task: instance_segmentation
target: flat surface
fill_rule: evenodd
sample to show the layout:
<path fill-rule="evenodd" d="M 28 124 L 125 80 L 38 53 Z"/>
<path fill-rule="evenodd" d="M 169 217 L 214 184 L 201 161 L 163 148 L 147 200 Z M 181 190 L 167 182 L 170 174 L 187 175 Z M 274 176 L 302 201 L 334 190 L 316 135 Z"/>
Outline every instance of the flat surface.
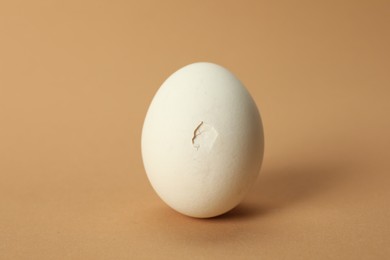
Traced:
<path fill-rule="evenodd" d="M 390 117 L 390 5 L 388 1 L 299 1 L 235 1 L 133 1 L 0 1 L 0 259 L 85 259 L 184 258 L 289 259 L 390 259 L 390 189 Z M 143 167 L 140 152 L 140 138 L 143 119 L 153 95 L 164 80 L 178 68 L 195 61 L 211 61 L 229 68 L 243 81 L 259 106 L 264 122 L 266 145 L 264 164 L 258 181 L 243 203 L 233 211 L 219 218 L 203 220 L 189 218 L 174 212 L 162 203 L 149 185 Z"/>

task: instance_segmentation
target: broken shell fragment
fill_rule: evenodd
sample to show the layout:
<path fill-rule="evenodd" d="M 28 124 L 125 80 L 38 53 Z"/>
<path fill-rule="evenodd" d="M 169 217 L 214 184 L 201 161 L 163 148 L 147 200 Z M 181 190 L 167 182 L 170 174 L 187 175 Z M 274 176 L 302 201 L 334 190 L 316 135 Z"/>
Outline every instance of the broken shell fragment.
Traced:
<path fill-rule="evenodd" d="M 188 65 L 182 68 L 173 74 L 165 81 L 157 92 L 151 103 L 144 122 L 141 144 L 143 161 L 148 178 L 155 191 L 164 202 L 177 211 L 188 216 L 204 218 L 220 215 L 230 210 L 240 203 L 250 187 L 255 182 L 262 163 L 264 144 L 262 123 L 256 104 L 244 86 L 230 71 L 216 64 L 202 62 Z"/>

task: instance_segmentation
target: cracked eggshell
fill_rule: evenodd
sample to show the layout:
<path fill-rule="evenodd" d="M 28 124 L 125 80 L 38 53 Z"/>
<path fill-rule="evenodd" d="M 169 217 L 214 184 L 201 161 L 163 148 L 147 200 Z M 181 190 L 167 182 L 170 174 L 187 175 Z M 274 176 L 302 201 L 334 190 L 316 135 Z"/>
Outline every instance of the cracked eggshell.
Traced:
<path fill-rule="evenodd" d="M 162 85 L 153 99 L 145 119 L 142 134 L 142 155 L 146 172 L 149 180 L 154 189 L 163 201 L 178 212 L 189 216 L 203 218 L 212 217 L 225 213 L 239 204 L 250 187 L 255 181 L 262 163 L 264 144 L 262 123 L 256 104 L 242 83 L 228 70 L 216 64 L 202 62 L 188 65 L 175 72 Z"/>

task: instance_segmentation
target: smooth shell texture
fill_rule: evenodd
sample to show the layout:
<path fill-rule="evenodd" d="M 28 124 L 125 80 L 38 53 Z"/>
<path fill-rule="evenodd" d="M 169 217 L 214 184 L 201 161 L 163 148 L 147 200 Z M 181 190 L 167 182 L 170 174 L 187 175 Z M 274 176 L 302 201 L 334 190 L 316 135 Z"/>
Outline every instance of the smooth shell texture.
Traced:
<path fill-rule="evenodd" d="M 259 113 L 255 103 L 246 89 L 236 77 L 226 69 L 216 64 L 202 62 L 191 64 L 182 68 L 173 74 L 165 81 L 156 94 L 149 108 L 144 123 L 142 135 L 142 155 L 147 175 L 153 187 L 162 200 L 175 210 L 189 216 L 203 218 L 216 216 L 225 213 L 239 204 L 251 185 L 256 179 L 262 162 L 264 145 L 263 130 Z"/>

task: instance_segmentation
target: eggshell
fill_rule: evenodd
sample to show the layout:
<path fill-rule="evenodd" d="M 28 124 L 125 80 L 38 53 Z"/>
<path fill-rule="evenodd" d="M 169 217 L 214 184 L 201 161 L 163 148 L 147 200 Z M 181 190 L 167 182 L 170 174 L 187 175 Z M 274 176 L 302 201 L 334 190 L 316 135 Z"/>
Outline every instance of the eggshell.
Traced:
<path fill-rule="evenodd" d="M 220 215 L 230 210 L 240 203 L 250 187 L 255 181 L 262 163 L 264 144 L 262 123 L 256 104 L 242 83 L 228 70 L 216 64 L 202 62 L 188 65 L 173 73 L 162 85 L 153 99 L 145 119 L 142 134 L 142 153 L 145 169 L 150 182 L 156 192 L 163 201 L 178 212 L 192 217 L 205 218 Z"/>

